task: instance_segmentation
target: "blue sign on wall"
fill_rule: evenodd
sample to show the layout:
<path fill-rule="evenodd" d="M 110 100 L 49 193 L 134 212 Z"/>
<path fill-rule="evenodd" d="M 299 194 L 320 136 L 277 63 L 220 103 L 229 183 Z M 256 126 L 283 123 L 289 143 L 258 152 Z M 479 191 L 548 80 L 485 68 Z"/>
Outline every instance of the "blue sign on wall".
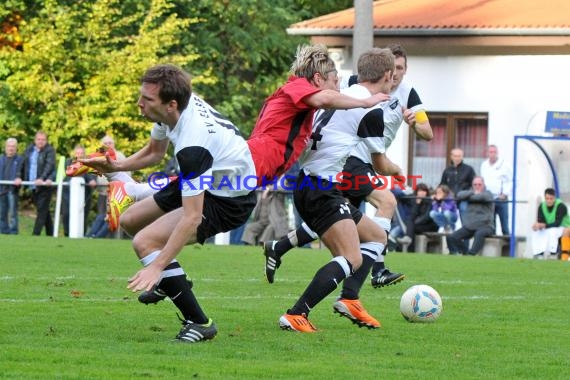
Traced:
<path fill-rule="evenodd" d="M 545 131 L 548 132 L 560 134 L 570 134 L 570 112 L 552 111 L 547 111 L 546 123 L 545 127 Z"/>

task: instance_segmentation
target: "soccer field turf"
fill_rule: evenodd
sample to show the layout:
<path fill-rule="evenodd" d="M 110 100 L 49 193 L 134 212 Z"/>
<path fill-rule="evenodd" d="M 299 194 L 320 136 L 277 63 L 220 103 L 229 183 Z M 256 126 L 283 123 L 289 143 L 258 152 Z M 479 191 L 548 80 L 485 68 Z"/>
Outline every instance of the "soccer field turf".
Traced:
<path fill-rule="evenodd" d="M 379 319 L 383 326 L 377 330 L 358 328 L 348 320 L 332 313 L 332 306 L 338 290 L 312 310 L 310 318 L 319 330 L 316 334 L 302 334 L 279 330 L 278 319 L 303 291 L 318 268 L 331 258 L 327 250 L 296 249 L 286 256 L 273 284 L 266 283 L 263 274 L 263 256 L 260 248 L 237 246 L 189 246 L 179 256 L 179 260 L 194 282 L 194 289 L 205 310 L 216 322 L 219 332 L 213 341 L 195 344 L 176 343 L 173 339 L 180 329 L 174 305 L 169 301 L 147 306 L 138 303 L 135 295 L 126 289 L 127 279 L 140 268 L 128 241 L 54 238 L 2 235 L 0 241 L 0 379 L 115 379 L 146 378 L 246 379 L 251 378 L 293 379 L 567 379 L 570 362 L 570 262 L 394 253 L 387 255 L 388 268 L 407 274 L 404 283 L 375 290 L 366 282 L 360 298 L 371 314 Z M 399 297 L 410 285 L 428 283 L 442 295 L 444 309 L 440 319 L 432 324 L 410 324 L 399 313 Z"/>

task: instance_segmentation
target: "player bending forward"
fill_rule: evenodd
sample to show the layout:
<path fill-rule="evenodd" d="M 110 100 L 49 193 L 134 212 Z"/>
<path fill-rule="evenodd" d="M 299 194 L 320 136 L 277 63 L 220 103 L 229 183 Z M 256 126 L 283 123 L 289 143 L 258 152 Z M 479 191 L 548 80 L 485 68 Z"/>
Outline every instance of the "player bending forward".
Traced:
<path fill-rule="evenodd" d="M 391 175 L 400 173 L 400 168 L 386 157 L 384 143 L 384 108 L 386 102 L 367 109 L 339 110 L 320 110 L 316 115 L 310 142 L 300 160 L 301 168 L 294 193 L 295 206 L 309 227 L 317 233 L 331 252 L 333 259 L 318 270 L 313 279 L 299 299 L 279 320 L 280 328 L 302 332 L 315 333 L 316 329 L 308 319 L 309 312 L 321 301 L 334 291 L 340 282 L 351 279 L 359 283 L 360 288 L 377 256 L 381 254 L 387 241 L 387 234 L 378 225 L 345 200 L 343 193 L 337 187 L 344 163 L 353 148 L 360 142 L 364 142 L 372 154 L 372 162 L 377 171 Z M 346 95 L 363 98 L 379 92 L 388 93 L 391 88 L 394 65 L 394 57 L 389 49 L 373 49 L 362 54 L 358 61 L 358 72 L 360 83 L 345 90 Z M 333 306 L 334 310 L 362 326 L 378 328 L 381 324 L 366 312 L 359 299 L 359 294 L 344 292 Z M 360 318 L 354 318 L 350 308 L 360 309 Z"/>

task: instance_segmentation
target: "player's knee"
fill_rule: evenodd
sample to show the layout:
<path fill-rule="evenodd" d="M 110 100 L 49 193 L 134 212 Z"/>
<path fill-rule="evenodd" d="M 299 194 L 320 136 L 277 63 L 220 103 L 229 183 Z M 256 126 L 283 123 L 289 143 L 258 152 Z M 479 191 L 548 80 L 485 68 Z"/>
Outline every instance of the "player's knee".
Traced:
<path fill-rule="evenodd" d="M 353 273 L 359 269 L 362 264 L 362 256 L 360 253 L 357 255 L 351 255 L 350 257 L 346 257 L 347 261 L 350 263 L 351 267 Z"/>
<path fill-rule="evenodd" d="M 144 237 L 139 234 L 138 234 L 133 237 L 132 242 L 132 246 L 135 251 L 140 258 L 142 253 L 144 253 L 144 246 L 148 246 L 148 242 Z"/>

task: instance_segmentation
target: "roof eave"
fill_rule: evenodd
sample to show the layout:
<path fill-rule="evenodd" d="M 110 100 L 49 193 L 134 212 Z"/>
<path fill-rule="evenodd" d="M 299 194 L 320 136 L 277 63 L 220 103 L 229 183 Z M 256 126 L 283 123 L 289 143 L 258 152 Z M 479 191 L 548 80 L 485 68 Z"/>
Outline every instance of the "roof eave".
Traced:
<path fill-rule="evenodd" d="M 447 28 L 443 29 L 427 28 L 401 28 L 379 29 L 374 29 L 374 36 L 385 36 L 389 35 L 400 36 L 570 36 L 570 28 L 509 28 L 476 28 L 470 29 L 460 28 Z M 289 28 L 285 30 L 290 35 L 323 36 L 353 36 L 353 28 L 341 29 L 337 28 Z"/>

